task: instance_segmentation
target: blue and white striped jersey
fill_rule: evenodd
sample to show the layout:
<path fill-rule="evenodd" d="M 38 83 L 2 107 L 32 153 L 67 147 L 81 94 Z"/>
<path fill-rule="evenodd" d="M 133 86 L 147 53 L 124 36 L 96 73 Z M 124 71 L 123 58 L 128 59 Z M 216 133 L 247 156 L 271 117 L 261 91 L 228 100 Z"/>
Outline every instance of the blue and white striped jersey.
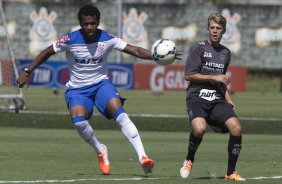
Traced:
<path fill-rule="evenodd" d="M 113 49 L 121 51 L 126 47 L 127 43 L 121 39 L 110 34 L 103 30 L 99 29 L 97 31 L 97 35 L 95 40 L 91 42 L 87 42 L 83 37 L 81 29 L 74 31 L 69 33 L 61 37 L 60 39 L 53 43 L 53 47 L 55 52 L 61 52 L 66 51 L 66 57 L 70 74 L 70 79 L 65 85 L 70 88 L 75 88 L 93 84 L 97 83 L 102 80 L 108 78 L 107 74 L 108 74 L 107 60 L 108 56 Z"/>

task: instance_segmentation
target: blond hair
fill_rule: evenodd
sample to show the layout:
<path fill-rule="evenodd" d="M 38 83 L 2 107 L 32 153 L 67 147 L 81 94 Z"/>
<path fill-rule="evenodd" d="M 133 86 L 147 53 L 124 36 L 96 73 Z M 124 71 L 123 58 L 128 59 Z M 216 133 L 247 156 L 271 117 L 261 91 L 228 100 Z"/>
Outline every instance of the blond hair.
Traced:
<path fill-rule="evenodd" d="M 220 25 L 225 29 L 226 29 L 226 20 L 224 16 L 218 13 L 212 13 L 208 18 L 208 26 L 210 25 L 210 21 L 213 21 Z"/>

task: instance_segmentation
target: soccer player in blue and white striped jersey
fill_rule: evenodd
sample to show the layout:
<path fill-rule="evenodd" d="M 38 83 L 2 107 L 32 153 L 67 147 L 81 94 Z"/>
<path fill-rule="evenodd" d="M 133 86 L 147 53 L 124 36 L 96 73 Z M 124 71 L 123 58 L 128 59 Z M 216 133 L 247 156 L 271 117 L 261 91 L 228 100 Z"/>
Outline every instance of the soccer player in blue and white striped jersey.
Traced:
<path fill-rule="evenodd" d="M 78 18 L 81 29 L 69 33 L 63 36 L 54 43 L 40 53 L 24 71 L 20 75 L 17 80 L 17 84 L 21 87 L 28 83 L 28 79 L 30 75 L 38 66 L 44 62 L 51 56 L 60 52 L 65 52 L 71 79 L 66 84 L 67 88 L 65 95 L 65 100 L 71 116 L 72 122 L 79 134 L 85 141 L 91 145 L 97 154 L 99 162 L 99 169 L 104 174 L 110 174 L 110 166 L 108 156 L 107 147 L 99 141 L 95 135 L 91 126 L 88 121 L 92 117 L 94 105 L 98 109 L 100 113 L 109 119 L 113 118 L 120 127 L 123 133 L 135 150 L 138 156 L 139 161 L 146 174 L 151 172 L 155 162 L 146 155 L 140 136 L 136 127 L 130 119 L 123 107 L 124 100 L 109 79 L 108 76 L 107 60 L 108 56 L 113 49 L 129 54 L 142 59 L 152 60 L 151 52 L 143 48 L 134 46 L 127 43 L 121 39 L 110 34 L 103 30 L 98 28 L 100 20 L 100 12 L 98 8 L 92 5 L 87 5 L 80 8 L 78 14 Z"/>

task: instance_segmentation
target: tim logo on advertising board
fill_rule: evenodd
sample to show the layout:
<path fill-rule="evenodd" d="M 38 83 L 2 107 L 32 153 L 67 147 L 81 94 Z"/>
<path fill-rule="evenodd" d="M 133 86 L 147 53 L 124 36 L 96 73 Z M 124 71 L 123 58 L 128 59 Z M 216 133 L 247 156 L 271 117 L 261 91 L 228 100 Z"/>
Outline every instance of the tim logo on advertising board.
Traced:
<path fill-rule="evenodd" d="M 69 79 L 69 74 L 68 67 L 66 62 L 54 61 L 48 61 L 41 65 L 33 71 L 30 77 L 30 85 L 34 86 L 47 87 L 55 87 L 64 88 Z M 108 67 L 108 74 L 109 78 L 112 82 L 117 88 L 128 89 L 132 89 L 134 80 L 133 64 L 109 64 Z M 23 68 L 28 66 L 31 62 L 31 60 L 20 60 L 21 66 L 19 67 L 19 71 L 22 71 Z"/>
<path fill-rule="evenodd" d="M 112 82 L 117 88 L 128 89 L 132 89 L 133 87 L 134 74 L 133 73 L 133 65 L 131 64 L 111 64 L 107 67 L 109 68 L 109 72 L 108 74 L 109 78 Z"/>
<path fill-rule="evenodd" d="M 63 66 L 57 68 L 56 77 L 57 79 L 55 81 L 57 85 L 56 87 L 60 87 L 64 88 L 66 83 L 69 81 L 69 76 L 70 78 L 69 71 L 67 65 L 63 65 Z"/>
<path fill-rule="evenodd" d="M 108 74 L 109 78 L 112 82 L 117 88 L 128 89 L 134 88 L 133 87 L 133 72 L 132 68 L 133 68 L 132 64 L 111 64 L 109 65 L 108 66 Z M 59 87 L 64 87 L 67 82 L 68 82 L 69 78 L 69 72 L 66 64 L 57 68 L 56 76 L 56 86 Z"/>

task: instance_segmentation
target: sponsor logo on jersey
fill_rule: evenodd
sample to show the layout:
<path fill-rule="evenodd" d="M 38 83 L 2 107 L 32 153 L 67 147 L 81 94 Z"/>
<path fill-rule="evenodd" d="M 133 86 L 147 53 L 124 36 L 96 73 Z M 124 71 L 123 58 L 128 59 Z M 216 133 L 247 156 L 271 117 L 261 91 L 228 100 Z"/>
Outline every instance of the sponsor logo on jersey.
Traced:
<path fill-rule="evenodd" d="M 207 62 L 206 61 L 205 66 L 207 66 L 215 68 L 222 68 L 220 69 L 224 68 L 224 64 L 217 63 L 211 62 Z"/>
<path fill-rule="evenodd" d="M 212 58 L 212 53 L 204 52 L 204 53 L 203 57 L 206 58 Z"/>
<path fill-rule="evenodd" d="M 70 40 L 71 39 L 67 36 L 69 35 L 66 35 L 64 36 L 58 40 L 57 39 L 56 46 L 62 45 L 60 44 L 64 43 L 65 43 L 65 42 Z"/>
<path fill-rule="evenodd" d="M 202 89 L 200 92 L 199 97 L 209 101 L 213 101 L 217 99 L 219 99 L 216 95 L 216 90 Z"/>
<path fill-rule="evenodd" d="M 101 58 L 97 60 L 93 59 L 95 58 L 92 58 L 88 59 L 75 59 L 76 64 L 77 63 L 86 64 L 94 64 L 94 65 L 98 64 L 102 62 L 102 59 Z"/>

